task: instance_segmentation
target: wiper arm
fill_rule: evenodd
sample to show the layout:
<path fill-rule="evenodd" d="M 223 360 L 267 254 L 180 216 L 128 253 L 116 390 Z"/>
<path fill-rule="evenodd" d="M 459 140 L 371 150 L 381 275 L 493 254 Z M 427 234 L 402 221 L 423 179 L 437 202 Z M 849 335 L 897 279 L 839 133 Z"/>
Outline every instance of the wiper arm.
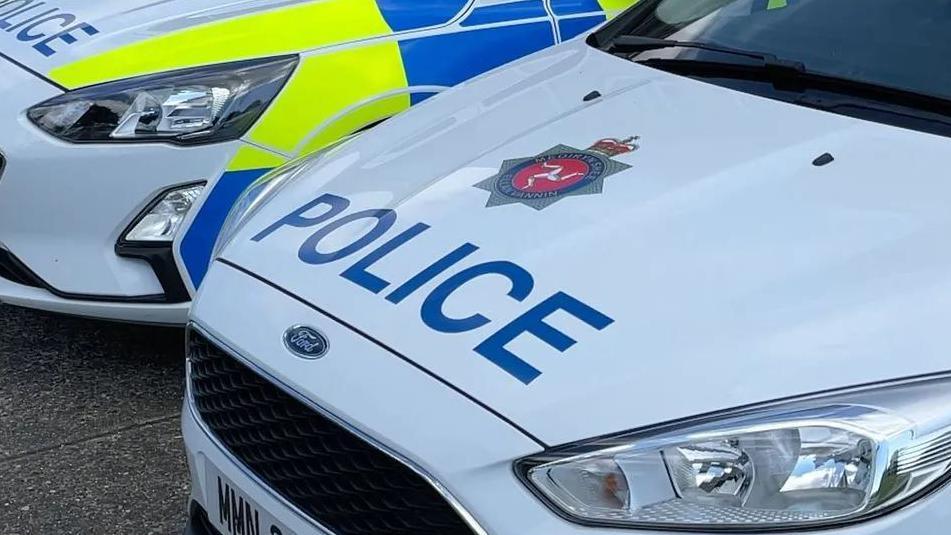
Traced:
<path fill-rule="evenodd" d="M 809 70 L 803 63 L 779 58 L 774 54 L 733 48 L 700 42 L 671 40 L 629 35 L 617 36 L 598 48 L 647 66 L 690 77 L 725 78 L 771 83 L 775 89 L 788 94 L 800 94 L 794 98 L 784 97 L 780 99 L 800 105 L 850 115 L 856 114 L 845 110 L 864 110 L 865 114 L 885 114 L 895 117 L 902 116 L 919 124 L 931 124 L 928 128 L 917 127 L 925 131 L 939 131 L 940 135 L 948 135 L 947 130 L 951 116 L 951 99 L 942 95 L 932 94 Z M 676 47 L 697 49 L 746 58 L 754 61 L 732 61 L 727 59 L 671 58 L 658 57 L 639 59 L 627 56 L 640 52 Z M 834 99 L 810 97 L 807 93 L 813 90 L 851 97 Z"/>
<path fill-rule="evenodd" d="M 883 85 L 858 79 L 847 78 L 809 70 L 804 63 L 780 58 L 770 53 L 738 49 L 700 42 L 671 40 L 628 35 L 621 35 L 608 42 L 603 50 L 614 54 L 633 53 L 675 47 L 699 49 L 758 60 L 752 63 L 709 59 L 675 58 L 648 58 L 637 62 L 686 75 L 726 76 L 752 80 L 771 81 L 784 90 L 801 92 L 807 89 L 817 89 L 895 104 L 914 109 L 923 109 L 945 115 L 951 115 L 951 100 L 944 96 L 917 92 L 907 89 Z"/>
<path fill-rule="evenodd" d="M 921 123 L 923 122 L 942 125 L 943 136 L 951 126 L 950 103 L 946 100 L 929 101 L 932 106 L 916 106 L 910 101 L 891 102 L 884 100 L 872 100 L 846 97 L 831 98 L 805 94 L 791 101 L 791 102 L 802 106 L 849 115 L 856 115 L 854 110 L 858 110 L 897 117 L 901 117 Z"/>
<path fill-rule="evenodd" d="M 782 71 L 795 74 L 806 73 L 806 67 L 802 62 L 787 60 L 779 58 L 773 54 L 732 48 L 700 42 L 653 38 L 633 35 L 622 35 L 616 37 L 607 44 L 606 51 L 613 53 L 632 53 L 669 48 L 691 48 L 744 57 L 760 61 L 769 71 Z"/>

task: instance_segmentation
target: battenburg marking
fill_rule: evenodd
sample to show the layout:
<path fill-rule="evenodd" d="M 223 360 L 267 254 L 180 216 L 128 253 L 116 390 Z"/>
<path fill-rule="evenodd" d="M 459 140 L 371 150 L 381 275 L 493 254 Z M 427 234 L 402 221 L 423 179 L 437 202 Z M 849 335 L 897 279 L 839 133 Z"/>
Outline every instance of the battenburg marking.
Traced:
<path fill-rule="evenodd" d="M 564 145 L 559 145 L 534 157 L 504 161 L 499 173 L 475 185 L 491 193 L 487 203 L 487 207 L 517 203 L 521 203 L 540 211 L 568 196 L 598 194 L 602 192 L 604 179 L 632 167 L 611 157 L 635 151 L 640 147 L 636 143 L 638 136 L 622 140 L 610 138 L 600 140 L 587 150 L 580 150 Z"/>

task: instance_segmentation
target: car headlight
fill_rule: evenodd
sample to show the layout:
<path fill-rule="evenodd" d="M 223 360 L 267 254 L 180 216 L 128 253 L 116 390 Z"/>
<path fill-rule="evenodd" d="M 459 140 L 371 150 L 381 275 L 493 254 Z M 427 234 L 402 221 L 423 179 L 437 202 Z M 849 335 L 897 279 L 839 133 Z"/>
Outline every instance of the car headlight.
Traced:
<path fill-rule="evenodd" d="M 31 108 L 28 113 L 29 120 L 45 131 L 68 142 L 135 142 L 162 141 L 183 144 L 202 144 L 238 139 L 252 126 L 282 88 L 298 62 L 296 55 L 215 65 L 140 77 L 78 89 L 59 96 Z"/>
<path fill-rule="evenodd" d="M 877 387 L 771 405 L 558 448 L 517 462 L 517 472 L 531 488 L 567 519 L 581 523 L 617 527 L 714 531 L 798 529 L 836 525 L 868 519 L 910 503 L 948 481 L 951 471 L 951 378 L 940 378 Z"/>

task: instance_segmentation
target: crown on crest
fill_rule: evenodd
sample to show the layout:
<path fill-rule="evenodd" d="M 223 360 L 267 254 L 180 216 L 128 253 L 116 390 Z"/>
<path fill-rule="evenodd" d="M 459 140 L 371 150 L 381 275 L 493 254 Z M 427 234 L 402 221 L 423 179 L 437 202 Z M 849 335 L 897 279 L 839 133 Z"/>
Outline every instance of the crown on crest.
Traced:
<path fill-rule="evenodd" d="M 608 138 L 597 141 L 593 146 L 587 150 L 604 154 L 610 157 L 638 150 L 640 146 L 635 142 L 641 138 L 637 135 L 621 140 L 613 138 Z"/>

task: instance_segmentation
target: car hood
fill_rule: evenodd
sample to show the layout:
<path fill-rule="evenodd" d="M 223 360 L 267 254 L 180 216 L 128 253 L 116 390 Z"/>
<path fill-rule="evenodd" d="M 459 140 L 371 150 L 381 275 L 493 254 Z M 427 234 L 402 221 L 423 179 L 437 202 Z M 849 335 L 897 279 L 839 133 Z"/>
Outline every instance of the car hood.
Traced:
<path fill-rule="evenodd" d="M 224 251 L 224 259 L 295 295 L 458 387 L 552 445 L 727 408 L 830 389 L 950 369 L 951 249 L 945 246 L 951 227 L 951 184 L 940 171 L 951 166 L 949 139 L 789 105 L 631 64 L 575 42 L 533 56 L 441 96 L 322 157 L 257 213 Z M 591 154 L 590 146 L 629 143 L 638 149 L 613 156 L 598 180 L 543 202 L 506 196 L 506 172 L 552 150 L 564 160 Z M 286 215 L 327 193 L 350 201 L 339 217 L 367 210 L 395 210 L 396 224 L 373 242 L 375 224 L 388 212 L 367 212 L 345 224 L 316 223 L 330 206 L 316 203 L 288 225 Z M 479 248 L 415 292 L 399 292 L 406 282 L 465 243 Z M 499 357 L 498 344 L 541 373 L 525 382 L 485 356 Z M 487 263 L 512 276 L 490 275 L 433 290 L 467 267 Z M 456 319 L 481 314 L 489 322 L 464 332 L 441 332 L 440 314 Z M 511 323 L 529 310 L 549 324 L 512 337 Z M 539 303 L 568 303 L 566 295 L 585 305 L 539 313 Z"/>
<path fill-rule="evenodd" d="M 266 23 L 241 25 L 218 31 L 213 23 L 235 20 L 262 12 L 306 4 L 322 4 L 325 0 L 96 0 L 0 0 L 0 31 L 0 55 L 69 88 L 164 70 L 273 54 L 298 52 L 301 40 L 273 34 L 283 19 L 277 18 Z M 200 26 L 207 28 L 204 33 L 190 34 L 188 30 Z M 260 54 L 246 53 L 255 46 L 260 47 Z M 314 32 L 321 33 L 320 21 L 315 21 Z M 155 46 L 130 47 L 153 41 Z M 287 51 L 280 48 L 284 42 L 288 44 Z"/>

